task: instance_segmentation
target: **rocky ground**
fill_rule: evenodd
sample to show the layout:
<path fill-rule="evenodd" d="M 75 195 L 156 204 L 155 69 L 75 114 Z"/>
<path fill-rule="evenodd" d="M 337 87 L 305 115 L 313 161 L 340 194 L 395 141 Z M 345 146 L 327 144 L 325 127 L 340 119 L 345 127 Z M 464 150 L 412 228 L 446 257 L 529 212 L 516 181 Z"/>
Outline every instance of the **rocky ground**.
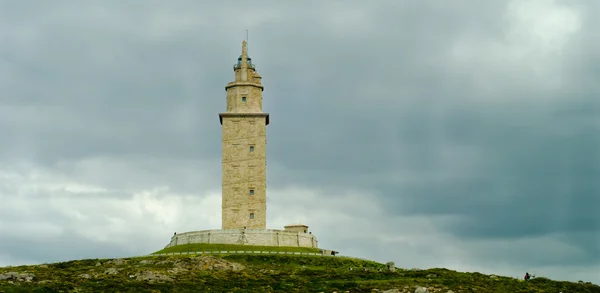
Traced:
<path fill-rule="evenodd" d="M 600 292 L 600 287 L 590 283 L 557 282 L 544 278 L 523 281 L 508 277 L 475 273 L 463 273 L 442 269 L 421 270 L 417 269 L 405 270 L 369 261 L 337 257 L 312 257 L 288 255 L 229 255 L 223 256 L 201 255 L 183 255 L 179 256 L 159 256 L 139 258 L 100 260 L 84 260 L 42 265 L 0 268 L 0 293 L 17 292 L 287 292 L 346 292 L 411 293 L 438 292 L 447 293 L 470 292 L 504 292 L 508 293 L 529 292 Z"/>

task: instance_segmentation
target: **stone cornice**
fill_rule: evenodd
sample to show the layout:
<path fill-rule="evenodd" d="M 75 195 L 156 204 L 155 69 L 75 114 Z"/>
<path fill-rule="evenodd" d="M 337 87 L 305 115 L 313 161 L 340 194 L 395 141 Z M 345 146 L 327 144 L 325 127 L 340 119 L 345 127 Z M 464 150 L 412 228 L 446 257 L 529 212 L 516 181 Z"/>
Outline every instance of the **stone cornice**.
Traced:
<path fill-rule="evenodd" d="M 269 113 L 240 113 L 230 112 L 227 112 L 223 113 L 219 113 L 220 124 L 222 125 L 223 116 L 224 117 L 265 117 L 266 119 L 266 125 L 270 124 L 269 123 Z"/>

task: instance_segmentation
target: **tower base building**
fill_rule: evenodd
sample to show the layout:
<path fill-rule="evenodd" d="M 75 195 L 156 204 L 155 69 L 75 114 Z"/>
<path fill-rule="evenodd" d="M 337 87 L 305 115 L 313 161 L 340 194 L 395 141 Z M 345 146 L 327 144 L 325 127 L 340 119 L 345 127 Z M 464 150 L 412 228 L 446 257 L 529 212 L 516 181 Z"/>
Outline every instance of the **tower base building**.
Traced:
<path fill-rule="evenodd" d="M 178 245 L 189 244 L 227 244 L 238 245 L 261 246 L 284 247 L 299 247 L 318 248 L 318 242 L 316 238 L 312 233 L 300 232 L 292 230 L 256 229 L 236 229 L 222 230 L 207 230 L 188 232 L 177 234 L 172 237 L 171 242 L 165 247 L 170 247 Z"/>

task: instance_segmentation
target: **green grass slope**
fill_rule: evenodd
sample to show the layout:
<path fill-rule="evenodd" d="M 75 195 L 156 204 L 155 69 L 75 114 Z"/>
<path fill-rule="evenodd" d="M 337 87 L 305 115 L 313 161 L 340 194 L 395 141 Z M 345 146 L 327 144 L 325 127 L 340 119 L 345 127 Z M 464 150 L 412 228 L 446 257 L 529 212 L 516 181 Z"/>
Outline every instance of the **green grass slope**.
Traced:
<path fill-rule="evenodd" d="M 0 268 L 0 292 L 6 293 L 19 292 L 255 292 L 383 292 L 394 289 L 389 292 L 415 292 L 417 286 L 428 288 L 428 292 L 500 292 L 504 293 L 535 292 L 600 292 L 600 287 L 592 284 L 553 281 L 545 278 L 537 278 L 530 281 L 523 281 L 508 277 L 492 276 L 476 273 L 464 273 L 443 269 L 386 271 L 385 264 L 351 258 L 314 256 L 233 254 L 229 255 L 188 255 L 154 256 L 124 259 L 93 259 L 41 265 Z"/>
<path fill-rule="evenodd" d="M 156 252 L 152 254 L 194 252 L 221 251 L 257 251 L 290 252 L 313 253 L 320 253 L 320 250 L 316 248 L 300 247 L 283 247 L 261 246 L 240 245 L 218 244 L 185 244 L 166 248 Z"/>

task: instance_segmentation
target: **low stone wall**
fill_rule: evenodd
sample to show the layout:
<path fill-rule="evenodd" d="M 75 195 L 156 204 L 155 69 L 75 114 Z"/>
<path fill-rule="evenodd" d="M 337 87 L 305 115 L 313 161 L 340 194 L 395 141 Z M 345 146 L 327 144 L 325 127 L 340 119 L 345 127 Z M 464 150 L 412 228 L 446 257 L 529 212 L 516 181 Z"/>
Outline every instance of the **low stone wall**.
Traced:
<path fill-rule="evenodd" d="M 174 235 L 169 244 L 165 247 L 170 247 L 178 245 L 199 243 L 208 244 L 227 244 L 240 245 L 263 246 L 298 247 L 305 247 L 318 248 L 318 242 L 316 238 L 313 234 L 298 232 L 281 230 L 267 229 L 237 229 L 233 230 L 207 230 L 187 232 Z"/>
<path fill-rule="evenodd" d="M 317 253 L 295 252 L 287 252 L 265 251 L 195 251 L 191 252 L 181 252 L 169 253 L 151 254 L 151 256 L 159 256 L 178 255 L 209 254 L 215 254 L 219 255 L 224 254 L 270 254 L 299 255 L 322 256 L 331 256 L 329 255 L 325 255 L 321 253 Z"/>

